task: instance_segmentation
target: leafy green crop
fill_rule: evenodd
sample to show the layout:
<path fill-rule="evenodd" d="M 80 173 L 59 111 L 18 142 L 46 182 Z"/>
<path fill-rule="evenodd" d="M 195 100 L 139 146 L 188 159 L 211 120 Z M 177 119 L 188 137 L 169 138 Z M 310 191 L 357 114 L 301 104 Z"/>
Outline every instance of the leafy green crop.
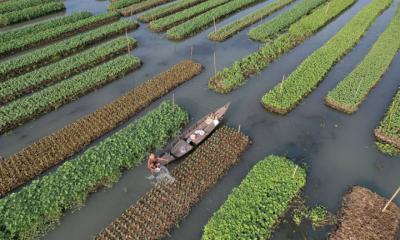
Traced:
<path fill-rule="evenodd" d="M 232 1 L 210 10 L 181 24 L 172 28 L 167 31 L 167 38 L 175 40 L 181 40 L 187 37 L 194 35 L 194 34 L 212 24 L 218 20 L 222 19 L 235 12 L 259 2 L 263 0 L 232 0 Z"/>
<path fill-rule="evenodd" d="M 30 93 L 65 79 L 77 73 L 84 71 L 98 64 L 106 61 L 124 52 L 127 52 L 128 48 L 132 48 L 137 45 L 137 41 L 133 39 L 124 37 L 119 37 L 119 38 L 98 46 L 72 56 L 55 63 L 27 73 L 18 77 L 0 83 L 0 103 L 6 103 L 11 101 L 26 93 Z"/>
<path fill-rule="evenodd" d="M 84 204 L 89 194 L 102 186 L 109 186 L 118 181 L 122 174 L 122 169 L 132 168 L 141 164 L 149 152 L 166 144 L 167 140 L 180 131 L 182 126 L 188 122 L 188 114 L 178 106 L 168 102 L 164 102 L 159 107 L 87 150 L 81 155 L 63 164 L 54 172 L 39 180 L 35 180 L 20 191 L 12 194 L 0 200 L 0 236 L 3 235 L 5 239 L 27 239 L 38 238 L 50 229 L 56 226 L 64 211 L 78 208 Z"/>
<path fill-rule="evenodd" d="M 234 189 L 225 202 L 220 208 L 210 219 L 204 228 L 203 240 L 220 239 L 228 240 L 245 239 L 269 239 L 280 220 L 288 209 L 291 202 L 306 184 L 306 173 L 304 169 L 297 166 L 285 157 L 271 155 L 266 158 L 255 165 L 238 187 Z"/>
<path fill-rule="evenodd" d="M 92 16 L 75 22 L 59 26 L 60 27 L 54 27 L 45 31 L 37 32 L 24 36 L 24 38 L 17 39 L 4 43 L 0 47 L 0 56 L 7 56 L 26 49 L 30 47 L 37 46 L 43 43 L 47 43 L 53 40 L 57 40 L 62 37 L 71 35 L 71 33 L 75 35 L 80 32 L 114 21 L 118 20 L 119 15 L 116 13 L 104 13 L 96 16 Z"/>
<path fill-rule="evenodd" d="M 221 93 L 227 93 L 237 88 L 246 82 L 247 79 L 253 74 L 261 72 L 265 68 L 269 66 L 269 64 L 278 58 L 283 54 L 288 52 L 295 47 L 303 42 L 317 31 L 352 5 L 357 0 L 331 0 L 331 1 L 321 6 L 311 14 L 302 18 L 298 21 L 290 26 L 288 33 L 280 35 L 277 39 L 268 44 L 266 44 L 257 51 L 235 62 L 231 67 L 222 69 L 224 71 L 219 72 L 209 80 L 209 88 Z"/>
<path fill-rule="evenodd" d="M 72 23 L 76 22 L 82 19 L 88 18 L 89 17 L 93 15 L 89 12 L 80 12 L 50 20 L 42 22 L 29 26 L 22 28 L 18 28 L 18 29 L 0 33 L 0 43 L 2 43 L 13 40 L 17 40 L 18 38 L 22 38 L 33 33 L 39 33 L 53 28 Z"/>
<path fill-rule="evenodd" d="M 293 2 L 294 0 L 278 0 L 268 4 L 264 7 L 254 12 L 231 23 L 226 25 L 214 32 L 211 32 L 208 36 L 209 39 L 215 41 L 223 41 L 232 36 L 246 27 L 259 21 Z"/>
<path fill-rule="evenodd" d="M 0 63 L 0 81 L 3 80 L 20 75 L 29 71 L 40 67 L 46 64 L 57 61 L 76 52 L 107 38 L 124 32 L 128 29 L 135 29 L 138 27 L 138 23 L 133 20 L 123 20 L 101 27 L 54 44 L 11 59 Z"/>
<path fill-rule="evenodd" d="M 356 45 L 378 16 L 391 5 L 392 0 L 373 0 L 359 12 L 334 36 L 320 48 L 305 59 L 295 71 L 290 74 L 288 78 L 284 80 L 263 96 L 262 103 L 267 110 L 284 115 L 293 109 L 310 93 L 314 90 L 333 66 L 339 61 Z"/>
<path fill-rule="evenodd" d="M 328 0 L 304 0 L 299 3 L 292 8 L 264 24 L 250 30 L 249 32 L 249 36 L 251 39 L 265 42 L 276 37 L 276 35 L 283 31 L 292 24 L 298 20 L 302 17 L 310 13 L 311 11 L 327 1 Z"/>
<path fill-rule="evenodd" d="M 174 14 L 154 21 L 150 22 L 149 27 L 152 31 L 159 32 L 164 31 L 185 21 L 205 12 L 213 8 L 223 4 L 229 2 L 229 0 L 209 0 L 207 1 L 202 3 L 195 6 Z"/>
<path fill-rule="evenodd" d="M 147 0 L 132 5 L 118 10 L 119 13 L 126 17 L 132 16 L 132 15 L 146 10 L 151 8 L 170 2 L 175 0 Z"/>
<path fill-rule="evenodd" d="M 135 4 L 146 0 L 117 0 L 119 1 L 115 1 L 111 3 L 108 7 L 109 10 L 115 10 L 126 7 L 130 5 Z"/>
<path fill-rule="evenodd" d="M 55 109 L 63 105 L 76 99 L 81 96 L 98 88 L 114 80 L 141 66 L 141 62 L 138 58 L 128 55 L 124 55 L 91 69 L 83 73 L 61 82 L 55 85 L 51 86 L 24 98 L 19 99 L 11 103 L 0 108 L 0 115 L 3 119 L 0 123 L 0 132 L 4 132 L 28 121 L 42 114 Z"/>
<path fill-rule="evenodd" d="M 16 11 L 35 6 L 51 2 L 56 2 L 56 0 L 15 0 L 11 1 L 8 1 L 1 4 L 0 5 L 0 14 Z"/>
<path fill-rule="evenodd" d="M 206 1 L 207 0 L 179 0 L 169 5 L 152 10 L 149 11 L 139 16 L 138 19 L 143 22 L 148 22 L 164 17 L 182 10 L 193 6 L 199 3 Z"/>
<path fill-rule="evenodd" d="M 327 105 L 331 107 L 349 114 L 355 112 L 365 99 L 371 90 L 380 80 L 389 67 L 400 48 L 400 6 L 391 22 L 385 31 L 384 31 L 360 64 L 342 81 L 338 85 L 336 88 L 329 92 L 325 99 Z"/>
<path fill-rule="evenodd" d="M 377 143 L 380 150 L 389 155 L 395 156 L 396 155 L 400 155 L 400 88 L 391 104 L 391 105 L 385 115 L 384 119 L 380 122 L 379 126 L 375 130 L 375 135 L 378 140 L 383 143 Z"/>
<path fill-rule="evenodd" d="M 5 26 L 16 23 L 30 20 L 34 18 L 40 17 L 55 12 L 65 9 L 65 5 L 61 2 L 50 2 L 48 3 L 39 5 L 27 8 L 22 9 L 22 10 L 0 14 L 0 27 Z"/>

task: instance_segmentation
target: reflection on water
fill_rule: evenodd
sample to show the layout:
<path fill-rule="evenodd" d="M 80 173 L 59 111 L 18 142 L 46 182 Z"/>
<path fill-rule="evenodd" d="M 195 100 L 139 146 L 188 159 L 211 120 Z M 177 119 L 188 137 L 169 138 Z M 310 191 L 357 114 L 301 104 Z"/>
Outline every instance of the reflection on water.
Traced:
<path fill-rule="evenodd" d="M 372 91 L 367 100 L 356 114 L 348 116 L 330 109 L 323 104 L 324 96 L 357 65 L 383 30 L 394 13 L 399 0 L 395 0 L 395 4 L 379 18 L 357 47 L 336 66 L 318 88 L 296 109 L 288 115 L 283 117 L 266 112 L 260 103 L 261 95 L 280 81 L 283 75 L 288 75 L 311 53 L 331 37 L 358 11 L 370 0 L 359 0 L 351 9 L 309 40 L 286 55 L 260 74 L 251 78 L 247 84 L 228 95 L 221 95 L 208 90 L 207 79 L 214 74 L 213 54 L 215 50 L 217 70 L 230 65 L 234 60 L 240 58 L 257 49 L 260 45 L 247 39 L 247 29 L 224 43 L 216 43 L 206 40 L 211 28 L 183 42 L 172 42 L 165 39 L 163 34 L 150 33 L 145 25 L 130 34 L 139 41 L 139 47 L 132 53 L 141 58 L 144 64 L 141 69 L 37 120 L 22 126 L 6 136 L 0 136 L 0 152 L 7 156 L 19 150 L 23 147 L 107 103 L 156 74 L 184 59 L 190 58 L 193 47 L 192 58 L 206 66 L 201 75 L 179 87 L 174 92 L 175 101 L 190 112 L 192 123 L 212 110 L 231 100 L 232 105 L 223 122 L 235 128 L 240 124 L 242 130 L 252 138 L 253 144 L 241 159 L 216 186 L 203 199 L 171 234 L 171 239 L 200 239 L 203 225 L 226 199 L 232 188 L 238 185 L 252 166 L 269 154 L 283 154 L 293 159 L 297 163 L 306 163 L 308 167 L 308 181 L 305 191 L 308 202 L 313 205 L 318 203 L 326 205 L 333 213 L 339 208 L 342 196 L 349 186 L 358 184 L 368 187 L 388 198 L 399 185 L 400 159 L 386 157 L 378 152 L 374 146 L 373 130 L 384 114 L 399 85 L 400 68 L 391 67 L 377 87 Z M 148 173 L 143 165 L 135 169 L 126 172 L 118 183 L 111 188 L 91 195 L 86 204 L 81 210 L 66 214 L 62 219 L 61 225 L 47 235 L 45 239 L 88 239 L 100 231 L 119 215 L 152 186 L 145 178 Z M 324 229 L 314 232 L 307 225 L 296 228 L 284 224 L 275 234 L 274 239 L 323 239 L 329 229 Z M 67 0 L 67 13 L 77 11 L 81 8 L 96 12 L 105 11 L 108 2 Z M 218 24 L 217 28 L 233 19 L 259 8 L 260 4 L 244 11 Z M 161 100 L 171 99 L 173 94 L 169 94 L 145 110 L 139 116 L 158 105 Z M 395 60 L 392 66 L 400 66 L 400 54 Z M 400 204 L 398 198 L 395 203 Z"/>

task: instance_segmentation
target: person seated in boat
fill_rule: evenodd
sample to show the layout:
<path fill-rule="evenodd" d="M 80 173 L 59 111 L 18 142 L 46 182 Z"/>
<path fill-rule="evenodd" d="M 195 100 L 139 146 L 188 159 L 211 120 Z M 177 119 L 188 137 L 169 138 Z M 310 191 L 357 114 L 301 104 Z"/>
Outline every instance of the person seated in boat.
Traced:
<path fill-rule="evenodd" d="M 153 153 L 151 153 L 148 158 L 147 165 L 148 170 L 152 173 L 156 173 L 160 171 L 160 165 L 168 162 L 168 160 L 160 157 L 158 157 Z"/>

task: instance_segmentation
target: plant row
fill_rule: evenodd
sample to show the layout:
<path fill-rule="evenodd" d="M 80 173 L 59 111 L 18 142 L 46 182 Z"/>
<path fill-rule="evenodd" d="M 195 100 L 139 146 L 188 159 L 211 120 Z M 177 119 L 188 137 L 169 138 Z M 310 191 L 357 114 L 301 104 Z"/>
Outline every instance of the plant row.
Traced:
<path fill-rule="evenodd" d="M 310 13 L 314 9 L 327 2 L 327 0 L 304 0 L 297 4 L 287 11 L 267 22 L 257 27 L 250 30 L 248 34 L 250 38 L 254 40 L 266 42 L 274 38 L 283 31 L 296 21 Z"/>
<path fill-rule="evenodd" d="M 186 60 L 155 76 L 151 79 L 129 91 L 112 102 L 102 107 L 78 120 L 47 136 L 41 139 L 5 160 L 0 162 L 0 196 L 4 196 L 8 192 L 38 176 L 48 169 L 60 163 L 67 158 L 81 151 L 86 146 L 103 135 L 109 132 L 133 116 L 154 101 L 185 82 L 191 79 L 200 73 L 202 69 L 201 65 L 191 61 Z"/>
<path fill-rule="evenodd" d="M 117 0 L 119 1 L 115 1 L 111 2 L 109 6 L 108 7 L 109 10 L 115 10 L 129 6 L 133 4 L 135 4 L 143 1 L 145 0 Z"/>
<path fill-rule="evenodd" d="M 6 26 L 12 24 L 30 20 L 36 18 L 47 15 L 51 13 L 57 12 L 65 9 L 65 5 L 61 2 L 56 1 L 58 2 L 51 2 L 23 9 L 19 11 L 10 12 L 2 14 L 0 14 L 0 27 Z"/>
<path fill-rule="evenodd" d="M 9 56 L 32 47 L 34 47 L 49 43 L 83 32 L 97 27 L 106 24 L 119 20 L 119 15 L 116 13 L 105 13 L 99 15 L 86 18 L 76 22 L 64 25 L 50 29 L 46 31 L 39 32 L 28 35 L 23 38 L 17 39 L 4 43 L 0 47 L 0 57 Z"/>
<path fill-rule="evenodd" d="M 313 91 L 324 78 L 331 68 L 345 56 L 360 40 L 378 16 L 391 5 L 392 0 L 373 0 L 359 12 L 337 33 L 319 49 L 305 59 L 289 77 L 276 86 L 262 97 L 262 103 L 267 110 L 281 114 L 286 114 L 296 107 L 305 97 Z"/>
<path fill-rule="evenodd" d="M 277 0 L 276 2 L 270 3 L 264 7 L 254 12 L 231 23 L 224 26 L 216 31 L 210 33 L 208 36 L 209 39 L 215 41 L 223 41 L 237 33 L 243 29 L 251 25 L 260 21 L 264 18 L 270 15 L 295 1 L 296 0 Z"/>
<path fill-rule="evenodd" d="M 55 0 L 16 0 L 12 1 L 9 1 L 1 4 L 0 7 L 0 14 L 4 14 L 4 13 L 16 11 L 31 7 L 39 5 L 44 4 L 51 2 L 55 2 Z"/>
<path fill-rule="evenodd" d="M 210 79 L 208 84 L 209 88 L 221 93 L 226 93 L 230 92 L 244 84 L 251 75 L 261 72 L 264 68 L 268 67 L 270 63 L 279 58 L 282 54 L 286 53 L 303 42 L 320 29 L 326 25 L 333 19 L 339 15 L 353 4 L 354 4 L 356 0 L 332 0 L 315 10 L 313 13 L 302 18 L 298 21 L 290 26 L 288 33 L 282 34 L 270 43 L 263 46 L 257 51 L 237 61 L 230 67 L 225 68 Z M 327 12 L 326 10 L 329 3 L 329 9 Z"/>
<path fill-rule="evenodd" d="M 393 99 L 391 105 L 385 115 L 384 119 L 380 122 L 379 126 L 375 130 L 375 135 L 378 140 L 379 141 L 384 143 L 391 146 L 381 146 L 381 150 L 389 155 L 400 155 L 400 88 L 399 90 Z"/>
<path fill-rule="evenodd" d="M 22 55 L 0 63 L 0 81 L 15 77 L 50 63 L 55 62 L 61 59 L 95 44 L 103 40 L 122 33 L 128 30 L 136 29 L 138 27 L 138 23 L 133 20 L 122 20 L 87 32 L 43 48 L 35 50 L 26 54 Z"/>
<path fill-rule="evenodd" d="M 172 28 L 167 31 L 167 38 L 173 40 L 181 40 L 190 36 L 191 36 L 205 28 L 222 19 L 242 9 L 251 6 L 263 0 L 232 0 L 232 1 L 210 10 L 179 25 Z"/>
<path fill-rule="evenodd" d="M 400 48 L 400 9 L 399 7 L 395 16 L 394 16 L 386 30 L 382 34 L 362 61 L 344 80 L 340 82 L 336 88 L 329 92 L 325 99 L 327 105 L 333 108 L 349 114 L 354 113 L 366 98 L 373 87 L 377 85 L 381 78 L 389 67 Z"/>
<path fill-rule="evenodd" d="M 9 41 L 16 40 L 32 34 L 35 33 L 39 33 L 59 26 L 73 23 L 92 16 L 93 15 L 89 12 L 79 12 L 73 14 L 47 21 L 42 22 L 32 25 L 14 30 L 9 31 L 1 33 L 0 34 L 0 42 L 3 43 Z"/>
<path fill-rule="evenodd" d="M 289 208 L 292 201 L 299 193 L 306 183 L 306 173 L 304 169 L 296 165 L 286 158 L 272 155 L 266 158 L 255 165 L 238 187 L 236 187 L 225 202 L 220 208 L 210 219 L 204 228 L 202 240 L 221 239 L 270 239 L 276 227 Z"/>
<path fill-rule="evenodd" d="M 126 17 L 131 16 L 134 14 L 150 9 L 169 2 L 173 1 L 175 0 L 148 0 L 138 3 L 132 5 L 118 10 L 119 13 Z"/>
<path fill-rule="evenodd" d="M 43 235 L 50 229 L 55 227 L 62 216 L 63 212 L 81 207 L 85 202 L 89 194 L 104 186 L 109 186 L 118 181 L 122 174 L 122 169 L 127 169 L 135 167 L 142 163 L 149 152 L 166 144 L 167 140 L 179 132 L 184 124 L 188 122 L 188 114 L 178 106 L 168 102 L 164 102 L 159 107 L 87 150 L 82 154 L 58 167 L 55 171 L 39 180 L 35 180 L 20 191 L 12 194 L 0 200 L 0 236 L 4 235 L 4 239 L 36 239 Z"/>
<path fill-rule="evenodd" d="M 149 11 L 139 16 L 138 19 L 143 22 L 147 23 L 155 20 L 169 15 L 183 10 L 191 7 L 202 2 L 207 1 L 205 0 L 179 0 L 169 5 L 152 10 Z"/>
<path fill-rule="evenodd" d="M 199 4 L 195 6 L 169 16 L 150 22 L 149 27 L 152 31 L 157 32 L 165 31 L 166 30 L 190 19 L 211 9 L 226 3 L 230 1 L 228 0 L 209 0 L 207 1 Z"/>
<path fill-rule="evenodd" d="M 121 216 L 116 219 L 96 237 L 97 240 L 124 239 L 160 239 L 164 236 L 184 218 L 189 212 L 191 207 L 200 201 L 201 197 L 235 164 L 239 161 L 239 156 L 246 148 L 250 143 L 250 139 L 235 130 L 225 127 L 221 127 L 208 139 L 174 169 L 171 174 L 176 180 L 172 183 L 166 183 L 162 182 L 157 184 L 146 194 L 125 211 Z"/>
<path fill-rule="evenodd" d="M 61 106 L 70 102 L 102 86 L 123 76 L 131 71 L 140 67 L 141 66 L 141 62 L 138 58 L 127 55 L 123 55 L 71 78 L 49 87 L 24 98 L 19 99 L 0 108 L 0 114 L 2 117 L 2 121 L 0 124 L 0 133 L 3 133 L 29 121 L 47 112 L 55 110 Z"/>
<path fill-rule="evenodd" d="M 128 52 L 137 45 L 137 41 L 131 38 L 119 37 L 119 38 L 95 47 L 67 58 L 60 61 L 27 73 L 18 77 L 0 83 L 0 105 L 14 100 L 22 95 L 33 92 L 45 87 L 61 81 L 70 77 L 75 74 L 82 72 L 99 64 L 107 61 L 123 53 L 127 53 Z"/>

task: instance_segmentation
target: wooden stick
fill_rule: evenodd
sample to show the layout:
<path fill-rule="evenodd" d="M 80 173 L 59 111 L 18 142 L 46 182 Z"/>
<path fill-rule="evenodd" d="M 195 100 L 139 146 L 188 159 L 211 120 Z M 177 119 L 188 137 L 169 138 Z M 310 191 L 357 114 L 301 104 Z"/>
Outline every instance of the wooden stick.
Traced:
<path fill-rule="evenodd" d="M 214 50 L 214 57 L 213 55 L 214 63 L 214 74 L 215 76 L 217 72 L 216 63 L 216 54 Z"/>
<path fill-rule="evenodd" d="M 193 45 L 191 47 L 190 58 L 192 61 L 193 53 Z"/>
<path fill-rule="evenodd" d="M 293 179 L 296 173 L 298 168 L 297 164 L 293 173 L 292 177 Z"/>
<path fill-rule="evenodd" d="M 125 31 L 126 39 L 128 44 L 127 49 L 128 47 L 128 54 L 130 54 L 130 45 L 128 37 L 128 32 L 126 27 Z"/>
<path fill-rule="evenodd" d="M 331 2 L 329 2 L 327 6 L 327 8 L 325 13 L 326 15 L 329 9 L 330 3 Z"/>
<path fill-rule="evenodd" d="M 174 94 L 173 92 L 172 99 L 174 105 L 175 103 L 175 99 Z"/>
<path fill-rule="evenodd" d="M 238 128 L 238 132 L 242 131 L 241 130 L 241 125 L 239 124 Z"/>
<path fill-rule="evenodd" d="M 215 33 L 217 31 L 216 26 L 215 17 L 213 16 L 214 30 Z"/>
<path fill-rule="evenodd" d="M 398 195 L 400 191 L 400 187 L 399 187 L 388 202 L 387 203 L 383 209 L 382 208 L 382 212 L 385 212 L 387 208 L 397 195 L 397 193 Z"/>

